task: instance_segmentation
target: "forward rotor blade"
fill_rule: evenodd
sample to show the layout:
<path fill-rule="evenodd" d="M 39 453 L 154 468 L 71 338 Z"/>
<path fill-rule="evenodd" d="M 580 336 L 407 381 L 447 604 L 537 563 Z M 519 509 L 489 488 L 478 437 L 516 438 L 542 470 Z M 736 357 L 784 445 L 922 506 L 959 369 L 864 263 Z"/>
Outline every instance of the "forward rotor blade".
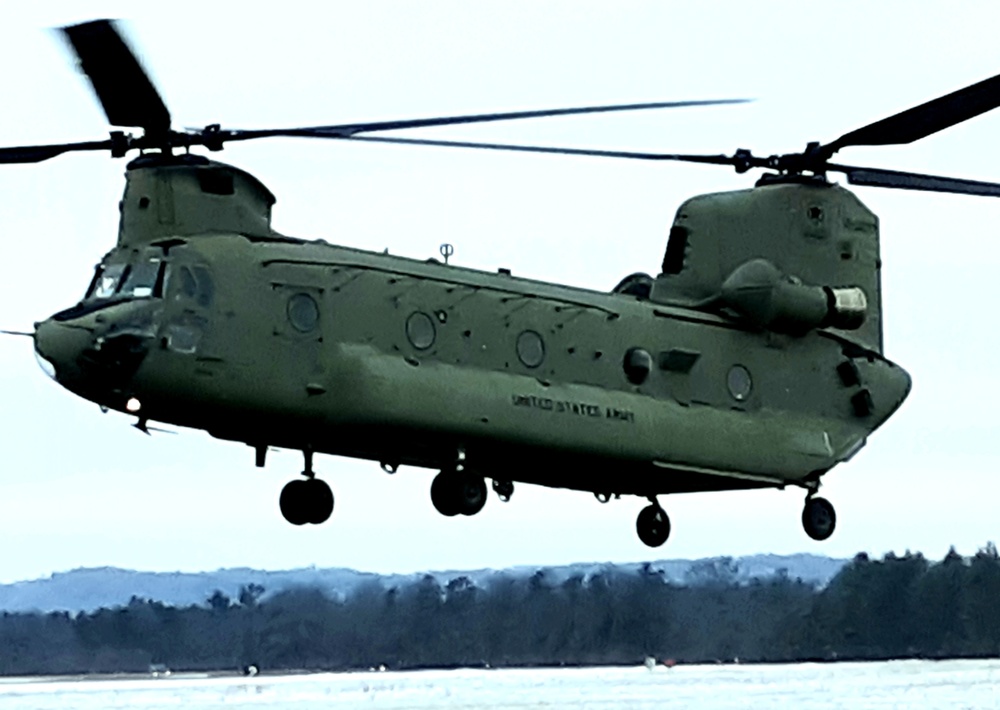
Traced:
<path fill-rule="evenodd" d="M 384 121 L 337 125 L 279 129 L 224 131 L 223 140 L 245 140 L 262 137 L 283 136 L 334 138 L 348 138 L 361 133 L 438 126 L 503 121 L 545 117 L 670 108 L 746 103 L 749 99 L 724 99 L 722 100 L 682 101 L 613 105 L 512 112 Z"/>
<path fill-rule="evenodd" d="M 112 140 L 45 145 L 0 148 L 0 164 L 35 163 L 50 159 L 67 152 L 78 151 L 111 150 L 112 146 Z"/>
<path fill-rule="evenodd" d="M 148 133 L 155 134 L 168 132 L 170 125 L 170 115 L 160 96 L 136 57 L 118 31 L 115 23 L 109 20 L 98 20 L 73 26 L 63 27 L 62 31 L 75 51 L 82 69 L 90 81 L 110 124 L 125 127 L 141 127 Z"/>
<path fill-rule="evenodd" d="M 1000 106 L 1000 75 L 995 76 L 850 132 L 823 147 L 825 154 L 831 156 L 843 147 L 863 145 L 886 145 L 907 144 L 982 114 Z"/>
<path fill-rule="evenodd" d="M 849 183 L 856 185 L 963 194 L 982 196 L 1000 197 L 1000 183 L 996 183 L 932 175 L 848 166 L 834 165 L 830 164 L 827 169 L 844 173 Z"/>

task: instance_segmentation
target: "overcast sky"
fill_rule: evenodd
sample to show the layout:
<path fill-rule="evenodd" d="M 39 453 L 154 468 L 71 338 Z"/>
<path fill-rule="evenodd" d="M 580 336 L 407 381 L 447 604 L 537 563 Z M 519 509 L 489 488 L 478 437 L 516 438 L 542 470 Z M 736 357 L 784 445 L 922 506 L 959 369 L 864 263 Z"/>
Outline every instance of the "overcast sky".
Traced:
<path fill-rule="evenodd" d="M 679 495 L 660 499 L 673 520 L 673 536 L 661 549 L 649 550 L 635 536 L 634 518 L 645 502 L 634 497 L 601 505 L 590 494 L 519 485 L 508 505 L 492 498 L 475 518 L 445 519 L 433 511 L 428 491 L 433 472 L 406 468 L 389 477 L 373 463 L 319 456 L 315 469 L 333 486 L 338 506 L 328 524 L 293 529 L 277 512 L 278 492 L 302 467 L 298 452 L 272 453 L 265 470 L 253 468 L 253 450 L 194 431 L 145 437 L 123 415 L 109 414 L 61 389 L 37 368 L 28 338 L 0 338 L 0 583 L 85 566 L 110 565 L 150 570 L 340 566 L 383 572 L 811 551 L 836 556 L 914 549 L 939 559 L 953 543 L 966 555 L 998 536 L 998 419 L 997 199 L 858 188 L 857 193 L 881 218 L 886 352 L 915 378 L 911 398 L 856 458 L 826 476 L 822 493 L 838 507 L 838 530 L 825 544 L 810 541 L 800 527 L 801 490 Z M 105 3 L 47 2 L 0 10 L 0 145 L 101 139 L 108 129 L 102 112 L 51 27 L 99 17 L 120 17 L 180 127 L 219 122 L 230 128 L 278 127 L 622 102 L 748 97 L 753 104 L 434 129 L 412 135 L 616 149 L 716 153 L 751 147 L 757 154 L 794 151 L 1000 72 L 999 13 L 993 3 L 894 3 L 442 2 L 296 3 Z M 221 157 L 257 175 L 278 197 L 273 224 L 283 233 L 426 259 L 449 241 L 462 265 L 606 290 L 629 272 L 658 270 L 672 216 L 683 199 L 700 193 L 748 187 L 754 178 L 719 167 L 284 139 L 234 144 Z M 0 169 L 0 328 L 22 329 L 79 299 L 100 256 L 113 246 L 124 163 L 95 152 Z M 999 110 L 910 146 L 846 150 L 839 158 L 845 163 L 1000 180 Z"/>

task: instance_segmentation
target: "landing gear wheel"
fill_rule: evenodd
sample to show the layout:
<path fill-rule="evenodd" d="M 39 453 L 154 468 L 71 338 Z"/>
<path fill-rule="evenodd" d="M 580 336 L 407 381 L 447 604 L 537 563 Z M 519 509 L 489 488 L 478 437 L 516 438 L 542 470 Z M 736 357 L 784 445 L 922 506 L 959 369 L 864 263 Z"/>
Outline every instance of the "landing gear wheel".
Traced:
<path fill-rule="evenodd" d="M 305 492 L 309 499 L 308 506 L 310 514 L 309 523 L 318 525 L 329 519 L 334 509 L 334 497 L 330 487 L 325 481 L 314 478 L 305 481 L 306 487 Z"/>
<path fill-rule="evenodd" d="M 297 479 L 286 484 L 282 490 L 279 499 L 279 507 L 284 518 L 293 525 L 300 526 L 310 522 L 310 516 L 308 508 L 308 490 L 307 481 Z"/>
<path fill-rule="evenodd" d="M 668 539 L 671 529 L 669 518 L 666 513 L 659 505 L 654 503 L 644 508 L 637 516 L 636 527 L 639 538 L 646 545 L 650 547 L 659 547 Z"/>
<path fill-rule="evenodd" d="M 459 511 L 462 515 L 471 516 L 481 511 L 487 501 L 487 487 L 484 479 L 480 476 L 463 471 L 458 477 L 457 495 L 459 504 Z"/>
<path fill-rule="evenodd" d="M 455 473 L 441 472 L 433 479 L 430 491 L 432 503 L 437 511 L 441 514 L 448 517 L 452 517 L 459 514 L 460 510 L 453 480 Z"/>
<path fill-rule="evenodd" d="M 836 524 L 836 515 L 832 504 L 824 498 L 816 497 L 807 498 L 802 514 L 802 522 L 804 530 L 810 538 L 819 541 L 828 539 L 834 531 Z"/>
<path fill-rule="evenodd" d="M 283 489 L 279 498 L 279 506 L 283 516 L 289 523 L 298 526 L 306 524 L 320 524 L 326 521 L 332 514 L 334 507 L 334 497 L 328 484 L 321 480 L 313 478 L 304 480 L 299 479 L 289 482 Z"/>
<path fill-rule="evenodd" d="M 450 517 L 460 514 L 468 516 L 474 515 L 480 511 L 485 504 L 487 496 L 487 489 L 485 481 L 482 477 L 468 472 L 443 471 L 434 478 L 431 488 L 431 497 L 434 507 L 443 515 Z"/>

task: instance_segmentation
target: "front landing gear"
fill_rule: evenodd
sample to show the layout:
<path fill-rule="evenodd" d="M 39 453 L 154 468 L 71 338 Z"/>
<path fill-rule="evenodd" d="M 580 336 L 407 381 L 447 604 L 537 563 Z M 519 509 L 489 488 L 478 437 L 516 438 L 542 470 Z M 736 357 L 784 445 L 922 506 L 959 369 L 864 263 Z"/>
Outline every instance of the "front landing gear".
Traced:
<path fill-rule="evenodd" d="M 446 466 L 435 476 L 431 486 L 431 500 L 436 510 L 443 515 L 450 517 L 458 515 L 473 516 L 485 506 L 488 491 L 484 477 L 466 469 L 466 453 L 463 447 L 458 447 L 454 463 Z M 507 496 L 511 494 L 513 487 L 511 483 Z"/>
<path fill-rule="evenodd" d="M 808 496 L 802 514 L 802 524 L 807 535 L 814 540 L 821 541 L 828 539 L 834 531 L 836 524 L 836 516 L 835 511 L 831 503 L 825 499 L 820 497 Z"/>
<path fill-rule="evenodd" d="M 646 545 L 650 547 L 659 547 L 668 539 L 671 529 L 669 517 L 654 498 L 649 506 L 645 507 L 637 516 L 636 527 L 639 538 Z"/>
<path fill-rule="evenodd" d="M 300 479 L 294 480 L 285 485 L 279 497 L 279 507 L 284 518 L 290 523 L 297 526 L 308 524 L 321 524 L 330 518 L 334 508 L 334 497 L 328 483 L 316 478 L 312 468 L 312 451 L 304 451 L 305 461 L 304 480 Z"/>
<path fill-rule="evenodd" d="M 298 526 L 306 524 L 320 524 L 324 522 L 331 516 L 334 506 L 334 497 L 328 484 L 321 480 L 314 478 L 303 480 L 294 480 L 288 483 L 282 490 L 279 500 L 279 504 L 283 517 L 290 523 Z"/>
<path fill-rule="evenodd" d="M 487 497 L 487 489 L 485 481 L 482 477 L 465 470 L 449 470 L 442 470 L 434 479 L 431 486 L 431 500 L 436 510 L 443 515 L 450 517 L 460 515 L 472 516 L 479 512 L 485 505 Z"/>

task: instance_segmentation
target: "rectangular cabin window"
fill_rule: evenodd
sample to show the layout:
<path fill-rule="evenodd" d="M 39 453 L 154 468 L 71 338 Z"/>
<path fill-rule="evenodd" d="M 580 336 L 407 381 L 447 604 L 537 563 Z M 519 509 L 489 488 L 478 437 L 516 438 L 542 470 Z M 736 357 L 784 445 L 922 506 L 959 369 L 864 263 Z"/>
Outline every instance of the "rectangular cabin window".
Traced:
<path fill-rule="evenodd" d="M 662 267 L 663 274 L 678 274 L 682 271 L 688 243 L 688 230 L 684 227 L 675 225 L 671 228 Z"/>
<path fill-rule="evenodd" d="M 208 168 L 197 171 L 198 180 L 201 189 L 204 193 L 218 195 L 233 195 L 235 191 L 233 175 L 225 170 Z"/>

